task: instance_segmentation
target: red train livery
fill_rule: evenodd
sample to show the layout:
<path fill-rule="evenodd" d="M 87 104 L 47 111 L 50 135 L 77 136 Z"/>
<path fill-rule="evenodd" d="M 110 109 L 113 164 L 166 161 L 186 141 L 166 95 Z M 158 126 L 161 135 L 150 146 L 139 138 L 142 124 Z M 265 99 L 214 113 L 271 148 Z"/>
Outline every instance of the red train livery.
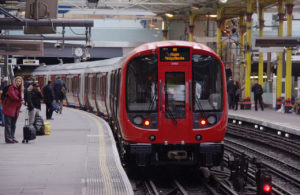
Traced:
<path fill-rule="evenodd" d="M 227 97 L 224 67 L 221 61 L 212 50 L 203 44 L 180 41 L 164 41 L 144 44 L 138 47 L 125 57 L 106 60 L 73 64 L 68 64 L 57 66 L 39 67 L 32 74 L 45 83 L 55 75 L 64 75 L 68 87 L 66 101 L 69 106 L 78 107 L 97 114 L 108 120 L 117 139 L 121 157 L 124 163 L 142 166 L 172 164 L 185 165 L 218 166 L 223 159 L 223 140 L 227 123 Z"/>

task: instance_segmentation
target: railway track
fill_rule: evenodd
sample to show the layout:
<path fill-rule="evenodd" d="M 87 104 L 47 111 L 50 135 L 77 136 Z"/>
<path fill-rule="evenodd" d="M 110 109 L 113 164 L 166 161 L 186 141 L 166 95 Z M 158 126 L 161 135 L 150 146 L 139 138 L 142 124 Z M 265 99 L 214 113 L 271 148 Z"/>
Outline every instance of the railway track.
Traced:
<path fill-rule="evenodd" d="M 262 144 L 267 145 L 277 149 L 293 155 L 296 157 L 300 157 L 300 139 L 298 136 L 294 135 L 286 134 L 283 136 L 281 131 L 277 131 L 276 129 L 272 129 L 252 124 L 247 124 L 242 126 L 237 124 L 228 123 L 226 134 L 229 135 L 241 137 L 242 135 L 244 139 L 247 139 Z"/>
<path fill-rule="evenodd" d="M 151 174 L 144 174 L 143 177 L 132 182 L 140 184 L 134 184 L 140 189 L 136 189 L 136 194 L 157 195 L 192 195 L 205 194 L 218 195 L 222 194 L 235 195 L 239 194 L 234 190 L 232 185 L 228 179 L 230 173 L 221 171 L 213 171 L 206 169 L 197 169 L 193 170 L 186 168 L 175 174 L 169 170 L 160 170 L 158 175 L 157 170 L 151 171 L 150 170 Z"/>
<path fill-rule="evenodd" d="M 242 152 L 253 158 L 261 159 L 263 166 L 267 168 L 270 174 L 272 175 L 273 191 L 274 194 L 300 194 L 300 172 L 299 161 L 297 157 L 300 153 L 294 149 L 289 151 L 287 150 L 292 147 L 297 149 L 299 146 L 298 140 L 294 140 L 289 143 L 287 139 L 273 135 L 267 132 L 261 132 L 259 135 L 259 131 L 248 127 L 233 125 L 228 125 L 227 134 L 225 138 L 225 151 L 237 154 Z M 249 166 L 249 178 L 253 177 L 253 166 Z M 278 148 L 288 143 L 286 147 Z M 267 139 L 270 137 L 270 140 Z"/>

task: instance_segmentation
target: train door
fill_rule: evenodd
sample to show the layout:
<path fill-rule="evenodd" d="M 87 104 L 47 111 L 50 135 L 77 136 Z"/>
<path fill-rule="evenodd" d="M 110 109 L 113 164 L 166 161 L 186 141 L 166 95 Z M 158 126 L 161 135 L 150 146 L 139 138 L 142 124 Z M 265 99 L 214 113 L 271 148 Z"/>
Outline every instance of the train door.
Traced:
<path fill-rule="evenodd" d="M 65 99 L 63 100 L 63 104 L 64 106 L 68 106 L 68 98 L 65 93 Z M 64 74 L 61 75 L 61 79 L 66 85 L 66 75 Z"/>
<path fill-rule="evenodd" d="M 190 61 L 176 62 L 164 61 L 160 61 L 158 66 L 159 84 L 159 120 L 158 124 L 164 141 L 176 143 L 186 143 L 192 133 L 191 128 L 192 130 L 191 118 L 192 120 L 192 106 L 191 69 Z"/>
<path fill-rule="evenodd" d="M 84 84 L 85 86 L 84 80 L 85 82 L 84 78 L 84 74 L 80 74 L 78 78 L 78 98 L 80 106 L 82 109 L 86 109 L 85 105 L 84 96 L 85 88 Z"/>
<path fill-rule="evenodd" d="M 68 102 L 68 105 L 73 107 L 75 103 L 73 98 L 73 94 L 72 92 L 73 88 L 73 84 L 72 79 L 73 81 L 73 75 L 66 75 L 66 88 L 67 86 L 66 94 L 66 98 Z"/>
<path fill-rule="evenodd" d="M 38 78 L 39 87 L 42 89 L 44 86 L 44 75 L 39 75 Z"/>
<path fill-rule="evenodd" d="M 88 81 L 88 74 L 85 74 L 84 77 L 84 103 L 87 110 L 89 111 L 90 108 L 88 102 L 88 87 L 89 89 L 88 84 L 89 84 Z"/>
<path fill-rule="evenodd" d="M 73 86 L 72 90 L 74 103 L 76 108 L 80 108 L 79 97 L 79 75 L 74 75 L 72 81 L 73 84 L 71 85 Z"/>

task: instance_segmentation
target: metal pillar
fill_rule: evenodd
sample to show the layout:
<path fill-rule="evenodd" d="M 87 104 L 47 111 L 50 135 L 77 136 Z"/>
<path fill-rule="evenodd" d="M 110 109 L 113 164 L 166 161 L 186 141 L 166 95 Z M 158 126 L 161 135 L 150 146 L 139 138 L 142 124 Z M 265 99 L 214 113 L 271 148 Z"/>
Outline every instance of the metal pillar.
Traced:
<path fill-rule="evenodd" d="M 194 26 L 195 16 L 197 15 L 193 14 L 189 16 L 189 41 L 192 42 L 194 41 Z"/>
<path fill-rule="evenodd" d="M 245 15 L 241 15 L 240 18 L 240 27 L 239 25 L 240 31 L 240 54 L 241 58 L 240 73 L 240 80 L 241 86 L 243 86 L 245 82 L 245 51 L 245 39 L 244 35 L 246 31 L 245 19 Z"/>
<path fill-rule="evenodd" d="M 165 18 L 163 18 L 163 40 L 167 40 L 168 30 L 168 20 Z"/>
<path fill-rule="evenodd" d="M 222 25 L 224 22 L 223 18 L 222 20 L 223 12 L 224 8 L 218 8 L 217 13 L 217 54 L 221 59 L 221 39 L 222 33 L 221 31 Z"/>
<path fill-rule="evenodd" d="M 288 111 L 292 108 L 291 101 L 291 90 L 292 86 L 291 85 L 292 67 L 292 63 L 291 59 L 292 55 L 292 47 L 288 47 L 287 49 L 286 64 L 286 85 L 285 90 L 286 88 L 285 97 L 285 112 L 290 112 Z M 290 37 L 292 36 L 292 18 L 293 4 L 293 0 L 287 0 L 286 8 L 287 10 L 287 36 Z"/>
<path fill-rule="evenodd" d="M 263 56 L 263 52 L 259 52 L 259 59 L 258 76 L 258 82 L 263 88 L 263 69 L 264 65 Z M 264 8 L 261 8 L 260 6 L 259 11 L 259 36 L 262 37 L 264 36 L 263 27 L 264 29 Z"/>
<path fill-rule="evenodd" d="M 282 70 L 283 56 L 283 52 L 279 52 L 278 54 L 277 69 L 277 75 L 276 84 L 277 88 L 276 95 L 276 109 L 280 109 L 282 103 L 282 99 L 281 95 L 282 91 Z M 282 37 L 283 35 L 283 23 L 285 14 L 284 13 L 284 0 L 278 0 L 278 8 L 279 24 L 278 33 L 278 37 Z"/>
<path fill-rule="evenodd" d="M 248 0 L 247 7 L 247 18 L 246 22 L 247 32 L 247 37 L 246 42 L 247 40 L 246 51 L 246 66 L 245 85 L 245 92 L 244 105 L 244 109 L 251 109 L 251 98 L 250 100 L 251 94 L 251 82 L 250 78 L 251 72 L 251 31 L 252 13 L 252 4 L 253 0 Z"/>
<path fill-rule="evenodd" d="M 8 80 L 9 82 L 9 78 L 8 63 L 8 57 L 6 54 L 4 57 L 4 64 L 3 68 L 4 78 L 4 86 L 3 87 L 8 85 L 9 84 Z"/>

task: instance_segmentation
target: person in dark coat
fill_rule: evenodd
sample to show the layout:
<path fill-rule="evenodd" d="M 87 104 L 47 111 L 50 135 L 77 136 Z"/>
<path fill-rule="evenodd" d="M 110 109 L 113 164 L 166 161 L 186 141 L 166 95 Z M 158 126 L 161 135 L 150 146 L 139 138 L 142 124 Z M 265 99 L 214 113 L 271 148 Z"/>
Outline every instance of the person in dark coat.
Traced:
<path fill-rule="evenodd" d="M 21 105 L 24 101 L 22 97 L 22 94 L 24 90 L 23 81 L 22 77 L 16 76 L 13 82 L 13 84 L 8 89 L 6 96 L 3 101 L 3 113 L 5 117 L 5 142 L 8 143 L 18 143 L 18 142 L 15 138 L 15 132 L 17 119 L 20 111 Z"/>
<path fill-rule="evenodd" d="M 35 118 L 36 115 L 39 115 L 39 113 L 41 109 L 41 101 L 43 98 L 39 85 L 37 82 L 34 82 L 31 89 L 31 87 L 28 88 L 28 99 L 27 99 L 29 114 L 29 125 L 33 125 Z"/>
<path fill-rule="evenodd" d="M 51 85 L 51 81 L 48 81 L 48 83 L 43 89 L 44 103 L 45 101 L 46 107 L 46 119 L 48 120 L 52 120 L 52 116 L 53 112 L 52 105 L 54 98 L 54 93 L 53 89 Z"/>
<path fill-rule="evenodd" d="M 239 81 L 235 81 L 235 89 L 236 87 L 235 91 L 234 106 L 234 110 L 238 110 L 238 103 L 240 99 L 241 93 L 241 89 Z"/>
<path fill-rule="evenodd" d="M 65 81 L 62 81 L 60 77 L 58 77 L 54 84 L 54 90 L 56 103 L 58 104 L 59 113 L 61 114 L 62 112 L 63 104 L 63 100 L 65 97 L 65 93 L 67 89 L 66 86 L 67 85 L 63 82 Z"/>
<path fill-rule="evenodd" d="M 30 78 L 29 80 L 25 81 L 24 86 L 24 97 L 25 105 L 27 105 L 28 90 L 28 89 L 32 84 L 33 86 L 34 80 L 34 78 Z"/>
<path fill-rule="evenodd" d="M 228 99 L 229 109 L 234 109 L 235 95 L 236 87 L 234 83 L 234 79 L 233 81 L 232 77 L 230 77 L 227 83 L 227 89 Z"/>
<path fill-rule="evenodd" d="M 232 72 L 230 67 L 228 66 L 230 65 L 226 65 L 225 70 L 226 76 L 226 80 L 227 82 L 230 78 L 231 76 L 232 78 Z"/>
<path fill-rule="evenodd" d="M 254 94 L 255 109 L 257 112 L 257 102 L 258 100 L 261 107 L 262 112 L 264 110 L 264 106 L 262 101 L 262 97 L 263 91 L 262 87 L 259 83 L 258 85 L 258 81 L 256 80 L 254 85 L 253 85 L 251 90 Z"/>

